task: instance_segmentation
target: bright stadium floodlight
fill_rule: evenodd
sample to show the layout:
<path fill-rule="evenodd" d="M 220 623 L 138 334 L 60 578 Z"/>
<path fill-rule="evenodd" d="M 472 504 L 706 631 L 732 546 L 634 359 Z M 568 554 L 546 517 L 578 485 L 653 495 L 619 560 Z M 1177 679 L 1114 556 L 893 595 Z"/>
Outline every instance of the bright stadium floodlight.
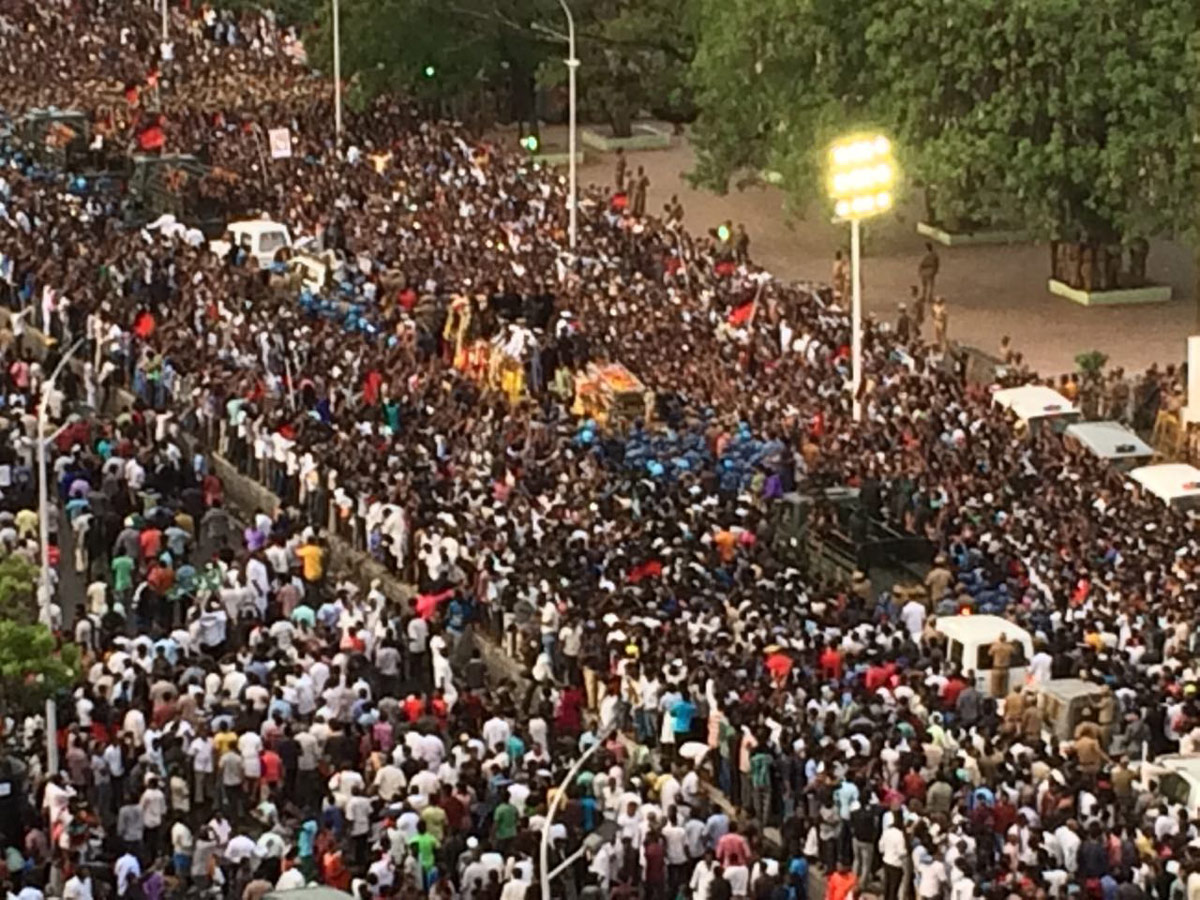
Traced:
<path fill-rule="evenodd" d="M 898 177 L 889 138 L 876 134 L 857 134 L 840 139 L 831 146 L 828 153 L 827 176 L 828 193 L 833 203 L 836 221 L 849 221 L 851 226 L 852 370 L 853 413 L 855 421 L 862 421 L 862 408 L 859 394 L 862 380 L 862 321 L 860 221 L 887 211 L 893 204 L 893 187 Z"/>

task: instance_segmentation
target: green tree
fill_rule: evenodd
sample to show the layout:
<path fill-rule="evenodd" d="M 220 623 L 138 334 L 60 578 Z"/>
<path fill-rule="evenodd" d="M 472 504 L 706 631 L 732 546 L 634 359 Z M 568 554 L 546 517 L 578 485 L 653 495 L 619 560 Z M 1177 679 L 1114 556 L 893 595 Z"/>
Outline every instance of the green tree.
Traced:
<path fill-rule="evenodd" d="M 989 222 L 1019 223 L 1036 237 L 1057 242 L 1067 255 L 1056 254 L 1055 266 L 1096 287 L 1111 286 L 1122 243 L 1137 249 L 1148 236 L 1192 230 L 1197 199 L 1196 101 L 1193 83 L 1198 66 L 1196 6 L 1191 0 L 1017 0 L 999 5 L 989 0 L 873 0 L 849 5 L 828 0 L 700 0 L 700 38 L 692 75 L 702 112 L 697 129 L 698 181 L 723 190 L 742 170 L 779 172 L 793 204 L 821 190 L 820 153 L 832 135 L 871 124 L 892 133 L 905 175 L 926 189 L 927 214 L 952 228 Z"/>
<path fill-rule="evenodd" d="M 35 622 L 37 618 L 37 606 L 36 587 L 39 574 L 38 568 L 21 556 L 10 555 L 0 560 L 0 619 L 27 625 Z"/>
<path fill-rule="evenodd" d="M 354 87 L 350 95 L 364 99 L 389 90 L 425 101 L 433 112 L 450 113 L 484 127 L 489 121 L 474 121 L 496 112 L 517 123 L 534 123 L 537 118 L 537 84 L 556 88 L 566 83 L 563 13 L 556 0 L 341 0 L 342 78 Z M 618 135 L 629 135 L 633 118 L 645 109 L 676 122 L 690 118 L 692 110 L 687 74 L 694 47 L 692 8 L 695 0 L 649 0 L 637 6 L 624 0 L 574 0 L 571 5 L 576 21 L 577 53 L 581 60 L 579 83 L 581 111 L 609 120 Z M 314 63 L 326 73 L 332 70 L 332 26 L 330 5 L 322 3 L 314 7 L 315 30 L 305 44 Z"/>
<path fill-rule="evenodd" d="M 693 132 L 699 159 L 692 180 L 721 193 L 748 175 L 752 180 L 762 169 L 779 173 L 792 209 L 798 211 L 823 190 L 821 175 L 825 147 L 838 133 L 878 123 L 873 77 L 865 63 L 864 31 L 869 21 L 871 4 L 849 4 L 832 0 L 697 0 L 698 43 L 691 71 L 699 115 Z"/>
<path fill-rule="evenodd" d="M 511 118 L 528 121 L 533 115 L 535 71 L 551 49 L 545 38 L 527 27 L 537 16 L 536 0 L 460 0 L 451 4 L 438 0 L 341 0 L 340 23 L 343 80 L 353 86 L 349 96 L 366 99 L 387 91 L 424 101 L 431 112 L 448 113 L 476 119 L 484 113 L 493 92 L 507 95 Z M 316 10 L 316 25 L 306 43 L 311 61 L 324 72 L 332 72 L 332 25 L 330 5 L 324 4 Z"/>
<path fill-rule="evenodd" d="M 895 152 L 909 183 L 924 188 L 925 219 L 954 231 L 969 230 L 978 224 L 1016 218 L 1015 204 L 1004 187 L 1007 135 L 1022 118 L 1021 79 L 1037 71 L 1039 61 L 1021 56 L 1029 50 L 1014 39 L 1013 22 L 1020 19 L 1004 5 L 982 0 L 964 0 L 951 8 L 936 0 L 875 0 L 875 14 L 866 31 L 866 65 L 876 74 L 887 127 L 895 141 Z M 1041 131 L 1045 115 L 1034 112 L 1031 128 Z"/>
<path fill-rule="evenodd" d="M 607 121 L 616 137 L 629 137 L 635 117 L 645 110 L 674 124 L 690 120 L 696 114 L 687 75 L 696 48 L 696 0 L 649 0 L 636 4 L 618 0 L 575 0 L 571 4 L 577 27 L 576 44 L 581 63 L 578 84 L 581 114 L 589 118 Z M 538 75 L 541 84 L 559 87 L 568 80 L 561 57 L 566 55 L 561 52 L 544 62 Z M 561 14 L 553 7 L 544 10 L 545 20 L 560 28 Z"/>
<path fill-rule="evenodd" d="M 72 686 L 80 675 L 80 649 L 72 643 L 64 643 L 60 648 L 53 633 L 43 624 L 32 625 L 0 620 L 0 707 L 7 714 L 29 714 L 37 712 L 47 699 Z"/>

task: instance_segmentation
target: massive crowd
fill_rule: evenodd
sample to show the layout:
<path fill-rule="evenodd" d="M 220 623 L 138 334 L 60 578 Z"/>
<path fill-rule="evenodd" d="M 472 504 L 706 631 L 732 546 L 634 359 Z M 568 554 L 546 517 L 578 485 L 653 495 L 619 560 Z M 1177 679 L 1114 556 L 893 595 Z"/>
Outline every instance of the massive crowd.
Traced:
<path fill-rule="evenodd" d="M 563 177 L 386 98 L 348 116 L 344 146 L 331 142 L 329 85 L 298 60 L 292 37 L 259 14 L 173 9 L 171 47 L 160 47 L 154 10 L 132 1 L 13 3 L 0 10 L 1 94 L 11 116 L 49 104 L 87 112 L 98 151 L 148 143 L 209 161 L 221 203 L 281 222 L 333 271 L 326 285 L 300 286 L 283 249 L 267 263 L 240 249 L 218 256 L 184 226 L 126 227 L 118 195 L 81 192 L 10 142 L 0 183 L 0 290 L 5 306 L 0 536 L 6 552 L 37 557 L 35 404 L 80 417 L 54 445 L 51 539 L 65 550 L 54 622 L 85 651 L 80 683 L 59 704 L 61 772 L 47 773 L 34 718 L 10 717 L 4 766 L 29 804 L 5 803 L 3 879 L 18 899 L 215 895 L 249 900 L 316 882 L 368 897 L 520 898 L 539 892 L 541 832 L 556 803 L 549 839 L 556 894 L 593 897 L 806 898 L 812 880 L 833 900 L 871 890 L 895 898 L 1174 897 L 1200 892 L 1195 806 L 1137 779 L 1137 760 L 1196 747 L 1195 526 L 1050 433 L 1021 434 L 914 329 L 867 325 L 863 424 L 850 421 L 848 323 L 829 288 L 779 283 L 721 235 L 689 236 L 677 204 L 647 216 L 602 184 L 583 189 L 578 254 L 568 254 Z M 818 577 L 792 546 L 779 514 L 784 495 L 850 484 L 860 491 L 857 518 L 927 539 L 938 553 L 922 585 L 886 589 Z M 1030 684 L 976 683 L 969 660 L 953 659 L 933 622 L 966 606 L 998 612 L 1036 636 Z M 654 394 L 628 426 L 576 416 L 574 384 L 590 362 L 623 364 Z M 1046 739 L 1033 696 L 1039 683 L 1070 675 L 1107 685 L 1106 700 L 1069 740 Z M 412 597 L 330 571 L 329 541 L 347 540 L 414 588 Z M 215 450 L 282 498 L 277 508 L 233 511 L 211 466 Z M 488 673 L 471 633 L 488 630 L 529 675 L 517 682 Z M 1174 384 L 1175 371 L 1149 374 L 1135 397 L 1107 405 L 1137 412 Z M 80 338 L 86 346 L 54 390 L 42 391 L 49 367 Z M 291 158 L 267 159 L 261 141 L 275 127 L 290 129 Z M 57 341 L 48 360 L 34 355 L 34 327 Z M 555 786 L 591 750 L 562 797 Z M 818 503 L 812 528 L 834 514 Z"/>

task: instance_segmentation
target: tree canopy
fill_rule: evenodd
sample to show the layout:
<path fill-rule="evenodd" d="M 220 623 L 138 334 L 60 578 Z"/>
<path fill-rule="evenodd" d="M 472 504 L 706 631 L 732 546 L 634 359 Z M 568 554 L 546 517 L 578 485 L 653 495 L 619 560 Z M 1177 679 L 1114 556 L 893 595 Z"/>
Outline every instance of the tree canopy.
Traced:
<path fill-rule="evenodd" d="M 1018 0 L 1000 5 L 988 0 L 872 0 L 848 6 L 829 0 L 699 0 L 698 44 L 693 70 L 699 107 L 697 179 L 721 190 L 747 170 L 771 169 L 782 174 L 791 203 L 802 206 L 820 193 L 819 165 L 832 135 L 874 125 L 890 133 L 910 183 L 927 189 L 931 216 L 944 223 L 1017 222 L 1040 238 L 1103 243 L 1192 227 L 1197 167 L 1196 132 L 1197 10 L 1188 0 Z"/>
<path fill-rule="evenodd" d="M 72 685 L 80 675 L 80 649 L 73 643 L 60 644 L 47 625 L 37 623 L 36 590 L 39 568 L 19 556 L 10 555 L 0 560 L 0 715 L 15 713 L 35 713 L 46 700 Z"/>
<path fill-rule="evenodd" d="M 532 121 L 537 115 L 537 85 L 554 88 L 566 83 L 566 21 L 557 0 L 340 0 L 340 23 L 343 79 L 354 86 L 354 96 L 368 97 L 388 90 L 445 104 L 456 111 L 468 106 L 519 121 Z M 570 4 L 576 23 L 577 54 L 582 61 L 578 101 L 589 117 L 607 119 L 618 133 L 627 133 L 631 119 L 645 108 L 667 119 L 684 119 L 691 115 L 687 74 L 695 42 L 689 5 L 657 0 L 634 4 L 628 0 L 574 0 Z M 332 27 L 330 3 L 312 4 L 315 26 L 305 43 L 312 60 L 326 72 L 332 69 Z"/>
<path fill-rule="evenodd" d="M 21 556 L 10 555 L 0 560 L 0 619 L 26 625 L 34 623 L 37 619 L 37 608 L 36 585 L 39 574 L 38 568 Z"/>
<path fill-rule="evenodd" d="M 0 709 L 6 714 L 20 713 L 29 714 L 37 712 L 45 700 L 72 686 L 80 675 L 80 651 L 75 644 L 65 643 L 60 647 L 55 637 L 47 626 L 40 624 L 30 625 L 0 620 Z"/>

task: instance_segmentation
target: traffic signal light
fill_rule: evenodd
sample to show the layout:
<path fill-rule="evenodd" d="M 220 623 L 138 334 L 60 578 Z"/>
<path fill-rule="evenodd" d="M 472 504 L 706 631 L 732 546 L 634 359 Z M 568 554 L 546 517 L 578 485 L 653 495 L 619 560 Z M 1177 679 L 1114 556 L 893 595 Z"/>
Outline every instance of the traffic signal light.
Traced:
<path fill-rule="evenodd" d="M 731 236 L 731 232 L 729 228 L 726 224 L 721 224 L 717 230 L 719 240 L 723 242 L 728 242 Z"/>
<path fill-rule="evenodd" d="M 425 78 L 430 79 L 434 77 L 436 73 L 436 68 L 432 65 L 428 65 L 424 67 L 423 72 Z"/>
<path fill-rule="evenodd" d="M 530 153 L 534 153 L 538 150 L 539 144 L 537 136 L 533 135 L 529 135 L 520 139 L 520 145 Z"/>

